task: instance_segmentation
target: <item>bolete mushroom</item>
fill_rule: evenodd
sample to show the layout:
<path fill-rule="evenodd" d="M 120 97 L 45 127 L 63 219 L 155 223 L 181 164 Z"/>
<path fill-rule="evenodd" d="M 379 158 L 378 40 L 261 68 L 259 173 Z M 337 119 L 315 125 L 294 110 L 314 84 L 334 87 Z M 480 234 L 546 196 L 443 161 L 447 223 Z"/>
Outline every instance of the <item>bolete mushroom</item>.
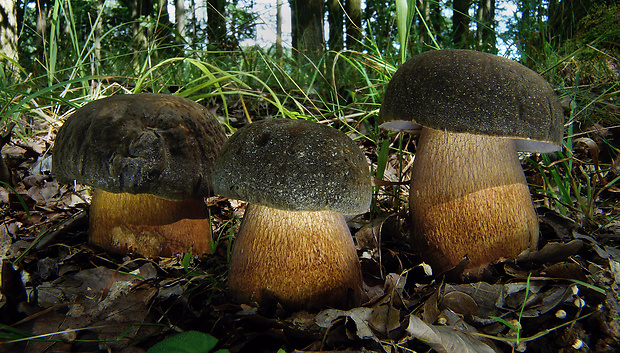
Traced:
<path fill-rule="evenodd" d="M 62 182 L 77 182 L 95 187 L 90 208 L 90 220 L 89 241 L 109 251 L 122 254 L 134 252 L 150 257 L 170 255 L 191 250 L 196 254 L 210 253 L 211 231 L 209 216 L 203 198 L 211 194 L 211 174 L 217 156 L 225 140 L 225 134 L 218 121 L 202 106 L 186 98 L 162 94 L 133 94 L 114 96 L 90 102 L 74 112 L 58 131 L 52 155 L 52 172 Z"/>
<path fill-rule="evenodd" d="M 387 86 L 379 115 L 380 126 L 387 129 L 402 128 L 404 121 L 422 126 L 413 165 L 409 201 L 410 206 L 412 238 L 424 260 L 439 272 L 452 268 L 467 255 L 470 262 L 466 267 L 468 271 L 502 258 L 513 258 L 526 249 L 536 249 L 538 240 L 539 225 L 517 151 L 550 152 L 560 150 L 564 121 L 562 107 L 553 89 L 540 75 L 519 63 L 495 55 L 468 50 L 436 50 L 414 56 L 399 68 Z"/>
<path fill-rule="evenodd" d="M 367 211 L 371 200 L 371 189 L 368 163 L 358 146 L 344 133 L 331 127 L 304 120 L 272 119 L 252 123 L 241 128 L 226 142 L 217 161 L 213 176 L 214 193 L 230 198 L 244 200 L 249 203 L 233 247 L 228 278 L 228 285 L 232 297 L 241 302 L 267 302 L 274 299 L 290 310 L 304 309 L 309 310 L 328 306 L 345 308 L 359 304 L 362 297 L 362 282 L 360 265 L 351 235 L 342 214 L 358 214 Z"/>

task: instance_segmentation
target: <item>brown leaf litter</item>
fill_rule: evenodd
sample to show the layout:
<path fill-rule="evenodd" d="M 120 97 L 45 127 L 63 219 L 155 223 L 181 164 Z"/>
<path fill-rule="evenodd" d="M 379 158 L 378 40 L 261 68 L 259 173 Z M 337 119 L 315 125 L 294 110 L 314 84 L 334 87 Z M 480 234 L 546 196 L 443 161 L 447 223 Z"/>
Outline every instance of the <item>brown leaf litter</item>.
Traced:
<path fill-rule="evenodd" d="M 620 259 L 618 225 L 613 223 L 597 234 L 587 233 L 571 220 L 551 210 L 538 208 L 541 219 L 541 245 L 538 251 L 524 253 L 516 260 L 503 259 L 485 269 L 478 277 L 460 278 L 458 269 L 441 274 L 432 274 L 406 242 L 407 218 L 404 212 L 379 214 L 368 222 L 367 215 L 351 220 L 363 269 L 365 290 L 370 300 L 361 307 L 345 310 L 327 309 L 320 312 L 286 312 L 276 302 L 273 306 L 241 305 L 231 302 L 225 291 L 226 266 L 230 242 L 245 208 L 244 203 L 217 197 L 206 200 L 213 218 L 217 248 L 212 256 L 146 259 L 138 255 L 115 257 L 87 244 L 89 190 L 81 187 L 60 185 L 49 175 L 48 140 L 35 138 L 6 146 L 2 150 L 11 171 L 12 189 L 0 187 L 2 222 L 0 229 L 0 254 L 2 259 L 0 315 L 2 324 L 0 352 L 144 352 L 155 343 L 177 332 L 191 329 L 213 334 L 230 352 L 274 352 L 281 348 L 288 352 L 404 352 L 433 350 L 439 352 L 509 352 L 514 350 L 532 352 L 612 352 L 620 349 Z M 401 188 L 397 178 L 385 188 L 384 198 L 394 198 Z"/>

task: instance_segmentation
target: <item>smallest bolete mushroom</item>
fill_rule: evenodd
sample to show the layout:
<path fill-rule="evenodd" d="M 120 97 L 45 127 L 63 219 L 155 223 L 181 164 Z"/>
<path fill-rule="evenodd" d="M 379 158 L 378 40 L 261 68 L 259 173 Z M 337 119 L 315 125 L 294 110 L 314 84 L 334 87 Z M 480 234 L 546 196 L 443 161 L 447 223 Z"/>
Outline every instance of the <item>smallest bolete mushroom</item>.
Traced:
<path fill-rule="evenodd" d="M 225 134 L 218 121 L 202 106 L 186 98 L 162 94 L 135 94 L 131 95 L 118 95 L 90 102 L 74 112 L 58 131 L 53 150 L 52 169 L 54 175 L 60 182 L 77 182 L 95 187 L 90 208 L 90 242 L 116 253 L 136 252 L 148 257 L 165 256 L 192 250 L 195 255 L 210 252 L 211 230 L 208 214 L 203 198 L 211 194 L 210 176 L 217 156 L 225 140 Z"/>
<path fill-rule="evenodd" d="M 367 211 L 371 200 L 371 191 L 369 166 L 359 147 L 344 133 L 331 127 L 304 120 L 272 119 L 253 123 L 240 129 L 227 141 L 216 164 L 213 176 L 214 192 L 223 196 L 249 202 L 233 248 L 228 281 L 230 293 L 237 300 L 243 302 L 262 302 L 275 299 L 288 309 L 317 309 L 329 306 L 344 308 L 358 305 L 362 299 L 362 282 L 360 265 L 351 235 L 342 214 L 359 214 Z"/>
<path fill-rule="evenodd" d="M 548 152 L 560 150 L 563 131 L 563 110 L 553 89 L 539 74 L 514 61 L 495 55 L 468 50 L 447 50 L 428 51 L 413 57 L 401 66 L 388 84 L 379 114 L 381 127 L 402 126 L 403 121 L 422 125 L 412 172 L 409 204 L 411 216 L 412 238 L 423 258 L 438 272 L 449 269 L 460 263 L 465 256 L 469 257 L 468 271 L 502 258 L 513 258 L 526 249 L 536 249 L 539 230 L 538 220 L 517 151 Z"/>

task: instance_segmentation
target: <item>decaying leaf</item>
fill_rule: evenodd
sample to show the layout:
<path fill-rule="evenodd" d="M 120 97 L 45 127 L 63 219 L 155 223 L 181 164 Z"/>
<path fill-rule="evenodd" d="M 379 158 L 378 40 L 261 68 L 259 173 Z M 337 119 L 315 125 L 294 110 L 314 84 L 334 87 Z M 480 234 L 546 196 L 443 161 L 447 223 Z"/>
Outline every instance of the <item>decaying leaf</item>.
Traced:
<path fill-rule="evenodd" d="M 487 324 L 493 322 L 493 317 L 500 317 L 509 312 L 519 312 L 522 317 L 534 318 L 549 312 L 568 300 L 572 300 L 573 296 L 572 286 L 568 284 L 558 284 L 551 281 L 533 280 L 529 282 L 517 282 L 491 285 L 485 282 L 457 285 L 446 285 L 440 305 L 440 309 L 448 309 L 463 315 L 471 315 L 475 322 Z"/>
<path fill-rule="evenodd" d="M 0 258 L 4 259 L 9 251 L 11 247 L 12 241 L 10 234 L 12 233 L 9 228 L 9 224 L 1 224 L 0 227 Z"/>
<path fill-rule="evenodd" d="M 422 307 L 422 317 L 424 321 L 431 324 L 435 322 L 439 316 L 441 312 L 440 312 L 438 303 L 440 294 L 443 286 L 438 286 L 435 290 L 424 303 Z"/>
<path fill-rule="evenodd" d="M 586 240 L 593 249 L 597 254 L 599 256 L 604 259 L 610 259 L 615 254 L 613 253 L 611 254 L 601 247 L 599 243 L 596 239 L 591 236 L 579 233 L 580 232 L 575 231 L 574 230 L 573 235 L 576 239 L 581 239 Z M 620 258 L 615 260 L 620 261 Z"/>
<path fill-rule="evenodd" d="M 583 245 L 582 241 L 578 239 L 575 239 L 567 243 L 549 242 L 541 249 L 537 251 L 531 251 L 527 250 L 523 252 L 518 256 L 517 260 L 522 261 L 549 262 L 561 261 L 577 253 Z"/>
<path fill-rule="evenodd" d="M 3 258 L 0 262 L 0 300 L 1 306 L 5 306 L 5 311 L 3 319 L 8 319 L 8 316 L 16 316 L 18 304 L 26 300 L 27 298 L 27 293 L 21 278 L 20 276 L 20 272 L 16 270 L 11 262 Z"/>
<path fill-rule="evenodd" d="M 345 323 L 340 319 L 350 320 L 354 323 L 355 327 L 354 335 L 359 339 L 372 341 L 377 347 L 387 353 L 392 350 L 384 344 L 377 334 L 382 333 L 381 336 L 390 337 L 390 331 L 400 328 L 400 321 L 399 323 L 400 312 L 391 306 L 385 305 L 380 305 L 375 308 L 358 307 L 347 311 L 332 309 L 325 310 L 319 313 L 315 319 L 318 326 L 327 329 L 330 334 L 333 327 L 338 327 L 337 323 Z M 349 334 L 349 340 L 355 339 Z"/>
<path fill-rule="evenodd" d="M 478 312 L 476 316 L 484 319 L 488 319 L 492 316 L 500 316 L 501 312 L 497 305 L 499 299 L 503 294 L 503 286 L 498 284 L 493 285 L 486 282 L 456 285 L 445 284 L 444 295 L 446 295 L 454 291 L 458 291 L 467 295 L 474 299 L 475 302 L 478 309 Z"/>
<path fill-rule="evenodd" d="M 399 310 L 388 304 L 383 304 L 385 305 L 380 305 L 374 308 L 371 316 L 368 320 L 368 324 L 374 331 L 379 332 L 387 336 L 390 332 L 399 328 L 400 328 L 400 310 Z"/>
<path fill-rule="evenodd" d="M 465 353 L 496 353 L 500 351 L 486 343 L 480 340 L 478 336 L 473 335 L 464 330 L 465 326 L 456 327 L 429 325 L 414 315 L 410 315 L 407 329 L 406 330 L 410 336 L 423 342 L 439 353 L 450 353 L 454 352 Z"/>
<path fill-rule="evenodd" d="M 617 285 L 615 286 L 620 286 L 620 262 L 615 260 L 611 260 L 609 261 L 610 265 L 610 269 L 613 274 L 614 278 L 614 283 Z"/>
<path fill-rule="evenodd" d="M 370 339 L 379 342 L 378 338 L 375 335 L 370 328 L 368 322 L 373 317 L 373 308 L 359 307 L 346 311 L 335 309 L 330 309 L 322 311 L 317 315 L 315 319 L 318 326 L 324 328 L 328 328 L 332 325 L 334 321 L 340 318 L 346 318 L 351 319 L 355 323 L 357 332 L 356 333 L 359 338 L 364 339 Z"/>
<path fill-rule="evenodd" d="M 603 319 L 603 327 L 613 339 L 620 343 L 620 291 L 617 289 L 610 289 L 607 293 L 604 306 L 606 314 Z"/>
<path fill-rule="evenodd" d="M 469 295 L 465 293 L 457 291 L 453 291 L 444 295 L 439 305 L 439 310 L 444 310 L 448 309 L 456 313 L 463 315 L 477 315 L 480 310 L 475 300 Z"/>
<path fill-rule="evenodd" d="M 541 227 L 548 226 L 552 230 L 556 237 L 564 241 L 569 241 L 573 239 L 572 232 L 580 226 L 573 220 L 565 216 L 554 210 L 544 207 L 540 207 L 536 209 L 539 216 L 541 223 Z"/>
<path fill-rule="evenodd" d="M 383 270 L 381 265 L 382 261 L 381 246 L 381 235 L 383 224 L 389 216 L 389 214 L 385 214 L 379 216 L 367 224 L 363 226 L 355 233 L 356 247 L 361 253 L 360 260 L 365 272 L 377 278 L 383 278 Z"/>
<path fill-rule="evenodd" d="M 82 330 L 107 347 L 122 348 L 129 344 L 129 338 L 137 338 L 146 335 L 152 334 L 156 327 L 142 325 L 149 314 L 149 303 L 156 294 L 158 289 L 148 286 L 138 286 L 142 280 L 138 277 L 122 273 L 103 267 L 97 267 L 91 269 L 83 270 L 69 277 L 59 279 L 48 285 L 43 284 L 39 288 L 39 304 L 43 309 L 58 306 L 63 306 L 67 309 L 64 314 L 55 310 L 42 312 L 41 320 L 36 320 L 32 330 L 33 334 L 45 334 L 57 332 L 67 332 L 61 335 L 65 342 L 72 342 L 81 337 Z M 152 264 L 148 263 L 140 268 L 139 275 L 147 278 L 153 274 Z M 28 342 L 30 349 L 39 349 L 41 344 L 34 342 Z"/>

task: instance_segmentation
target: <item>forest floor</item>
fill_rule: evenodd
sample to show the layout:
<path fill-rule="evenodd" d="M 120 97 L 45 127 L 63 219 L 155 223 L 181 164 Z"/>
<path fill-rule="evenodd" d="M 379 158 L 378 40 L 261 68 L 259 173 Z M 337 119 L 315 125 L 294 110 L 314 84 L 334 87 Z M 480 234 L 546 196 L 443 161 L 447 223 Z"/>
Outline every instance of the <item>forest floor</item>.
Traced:
<path fill-rule="evenodd" d="M 365 289 L 370 300 L 361 307 L 346 311 L 329 309 L 319 312 L 287 312 L 278 306 L 260 307 L 233 303 L 226 293 L 226 273 L 230 242 L 246 206 L 242 202 L 215 197 L 206 200 L 212 215 L 216 248 L 212 255 L 148 259 L 138 255 L 114 256 L 88 244 L 88 222 L 89 190 L 60 184 L 51 176 L 49 150 L 53 140 L 52 128 L 49 133 L 19 139 L 15 137 L 1 150 L 12 173 L 14 191 L 0 186 L 1 225 L 0 230 L 0 250 L 2 254 L 0 318 L 0 352 L 144 352 L 155 343 L 183 331 L 193 330 L 211 334 L 220 341 L 217 346 L 234 352 L 319 351 L 359 352 L 510 352 L 618 352 L 620 346 L 620 220 L 594 230 L 543 206 L 537 208 L 541 224 L 540 250 L 522 256 L 517 260 L 503 260 L 491 265 L 483 275 L 463 280 L 457 268 L 447 273 L 427 275 L 417 253 L 407 245 L 408 224 L 405 210 L 362 215 L 351 225 L 362 264 Z M 599 195 L 594 210 L 611 215 L 619 214 L 620 189 L 610 188 Z M 375 147 L 361 145 L 371 160 L 376 159 Z M 524 165 L 529 179 L 536 172 Z M 540 195 L 534 194 L 535 204 L 542 205 Z"/>

